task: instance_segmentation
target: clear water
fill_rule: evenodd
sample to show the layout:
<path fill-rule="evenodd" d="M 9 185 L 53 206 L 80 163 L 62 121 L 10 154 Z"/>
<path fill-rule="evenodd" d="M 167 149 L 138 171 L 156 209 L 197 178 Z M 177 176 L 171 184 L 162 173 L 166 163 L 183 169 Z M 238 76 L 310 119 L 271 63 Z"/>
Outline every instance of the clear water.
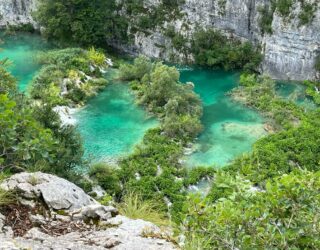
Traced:
<path fill-rule="evenodd" d="M 85 151 L 86 157 L 96 160 L 112 161 L 122 156 L 131 152 L 136 144 L 142 140 L 144 133 L 150 128 L 155 127 L 159 124 L 154 118 L 150 118 L 142 108 L 134 104 L 134 97 L 130 91 L 128 85 L 120 82 L 115 81 L 111 84 L 102 92 L 97 96 L 89 101 L 85 107 L 76 113 L 75 117 L 78 122 L 78 128 L 84 140 Z"/>
<path fill-rule="evenodd" d="M 204 105 L 204 115 L 202 119 L 205 128 L 196 143 L 196 151 L 190 155 L 185 157 L 186 163 L 190 167 L 198 165 L 222 166 L 243 153 L 249 151 L 256 140 L 265 134 L 263 127 L 264 120 L 254 111 L 232 101 L 226 94 L 230 90 L 235 87 L 238 80 L 238 74 L 232 72 L 216 71 L 198 68 L 180 68 L 182 82 L 195 82 L 195 91 L 200 95 Z M 88 105 L 75 114 L 78 121 L 78 128 L 83 138 L 86 151 L 86 157 L 91 157 L 96 160 L 104 159 L 108 160 L 120 157 L 132 151 L 135 145 L 141 141 L 146 130 L 157 125 L 157 121 L 147 116 L 143 109 L 134 104 L 134 98 L 130 92 L 127 85 L 119 82 L 112 82 L 104 91 L 89 101 Z M 0 58 L 8 57 L 14 64 L 10 69 L 15 76 L 19 78 L 19 86 L 21 90 L 25 90 L 28 84 L 39 68 L 33 59 L 37 52 L 48 48 L 48 44 L 38 36 L 25 34 L 19 34 L 16 36 L 2 37 L 6 42 L 0 46 L 4 49 L 0 54 Z M 285 89 L 289 86 L 285 85 L 278 90 L 285 96 L 289 95 Z"/>
<path fill-rule="evenodd" d="M 197 141 L 196 150 L 193 154 L 185 157 L 186 164 L 191 167 L 200 165 L 219 166 L 223 166 L 241 154 L 250 150 L 254 142 L 265 134 L 264 126 L 262 117 L 256 112 L 238 103 L 233 102 L 226 94 L 233 88 L 236 87 L 239 75 L 237 73 L 227 72 L 220 70 L 215 71 L 206 69 L 196 68 L 185 68 L 181 70 L 181 82 L 193 82 L 195 85 L 195 90 L 200 96 L 203 101 L 204 107 L 204 114 L 202 120 L 204 126 L 204 130 Z"/>
<path fill-rule="evenodd" d="M 284 98 L 292 101 L 305 108 L 310 109 L 314 109 L 317 107 L 315 103 L 311 99 L 307 97 L 305 92 L 306 90 L 306 86 L 302 84 L 297 82 L 283 81 L 279 81 L 276 85 L 276 93 L 280 96 Z"/>
<path fill-rule="evenodd" d="M 1 42 L 0 47 L 1 48 L 0 55 L 0 59 L 8 58 L 12 63 L 9 69 L 14 76 L 19 80 L 19 88 L 21 91 L 25 91 L 28 85 L 40 67 L 37 63 L 35 59 L 36 54 L 39 52 L 49 48 L 49 44 L 43 39 L 39 36 L 26 33 L 19 33 L 15 35 L 7 35 L 4 33 L 0 33 L 0 38 Z"/>

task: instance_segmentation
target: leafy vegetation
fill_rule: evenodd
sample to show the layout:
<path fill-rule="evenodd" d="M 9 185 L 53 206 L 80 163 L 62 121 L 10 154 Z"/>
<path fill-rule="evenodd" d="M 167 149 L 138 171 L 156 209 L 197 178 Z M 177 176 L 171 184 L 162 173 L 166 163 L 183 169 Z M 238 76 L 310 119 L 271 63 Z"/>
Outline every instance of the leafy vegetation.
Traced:
<path fill-rule="evenodd" d="M 127 21 L 118 14 L 118 7 L 115 0 L 110 0 L 106 1 L 102 0 L 95 1 L 79 0 L 40 0 L 39 6 L 34 15 L 37 22 L 44 28 L 44 34 L 49 38 L 54 39 L 63 43 L 88 46 L 96 45 L 97 46 L 104 46 L 106 40 L 119 39 L 126 39 Z"/>
<path fill-rule="evenodd" d="M 0 142 L 0 162 L 1 170 L 9 170 L 12 172 L 24 170 L 33 171 L 42 171 L 52 173 L 69 178 L 78 176 L 72 171 L 76 166 L 82 163 L 82 157 L 83 151 L 78 134 L 70 127 L 62 127 L 59 118 L 51 109 L 46 106 L 41 107 L 33 104 L 34 103 L 22 94 L 17 92 L 15 79 L 7 72 L 5 68 L 1 67 L 0 86 L 5 86 L 0 95 L 0 127 L 1 131 Z"/>
<path fill-rule="evenodd" d="M 183 152 L 183 147 L 193 140 L 202 129 L 200 118 L 202 114 L 202 109 L 201 102 L 198 96 L 194 94 L 192 84 L 179 84 L 179 72 L 173 67 L 166 66 L 161 63 L 153 63 L 148 59 L 144 57 L 140 57 L 135 60 L 133 65 L 120 65 L 120 76 L 122 79 L 131 80 L 131 86 L 136 94 L 138 103 L 142 105 L 150 112 L 157 116 L 161 122 L 161 127 L 149 130 L 144 137 L 142 144 L 137 147 L 133 154 L 124 159 L 120 164 L 120 179 L 124 186 L 124 190 L 129 190 L 141 194 L 143 199 L 161 201 L 163 210 L 167 209 L 166 205 L 164 201 L 168 200 L 173 203 L 169 208 L 173 215 L 174 219 L 178 219 L 178 215 L 185 197 L 183 178 L 185 178 L 187 173 L 178 161 Z"/>
<path fill-rule="evenodd" d="M 60 105 L 69 105 L 67 106 L 82 105 L 90 97 L 96 94 L 98 90 L 102 89 L 106 85 L 107 81 L 103 78 L 102 74 L 103 70 L 107 68 L 106 59 L 104 54 L 92 48 L 88 51 L 78 48 L 70 48 L 66 49 L 50 51 L 39 55 L 37 59 L 43 66 L 41 70 L 33 81 L 30 92 L 32 98 L 36 100 L 40 100 L 50 106 L 54 107 Z"/>
<path fill-rule="evenodd" d="M 267 136 L 254 143 L 253 151 L 240 157 L 227 167 L 214 173 L 214 180 L 208 196 L 190 195 L 184 205 L 184 222 L 180 225 L 186 238 L 185 249 L 214 249 L 218 248 L 237 249 L 318 249 L 320 240 L 318 233 L 320 227 L 318 215 L 319 211 L 320 165 L 319 157 L 320 153 L 320 113 L 319 109 L 305 111 L 296 104 L 276 96 L 274 89 L 274 82 L 269 78 L 260 76 L 244 74 L 240 77 L 240 87 L 234 90 L 232 94 L 234 98 L 246 104 L 259 110 L 265 115 L 273 120 L 276 127 L 276 133 Z"/>
<path fill-rule="evenodd" d="M 262 56 L 259 49 L 253 47 L 253 45 L 248 42 L 242 43 L 238 40 L 228 38 L 220 33 L 219 31 L 209 30 L 200 30 L 195 33 L 192 42 L 192 48 L 191 50 L 195 57 L 195 62 L 200 65 L 208 66 L 213 67 L 222 67 L 229 70 L 232 69 L 243 69 L 247 71 L 254 71 L 260 63 L 262 59 Z"/>
<path fill-rule="evenodd" d="M 91 166 L 88 174 L 91 179 L 95 181 L 106 191 L 108 195 L 114 196 L 119 195 L 120 191 L 121 191 L 120 182 L 119 178 L 117 174 L 117 169 L 108 165 L 104 163 L 96 163 Z"/>
<path fill-rule="evenodd" d="M 320 83 L 308 81 L 305 81 L 304 83 L 307 87 L 307 88 L 306 92 L 307 96 L 311 97 L 316 104 L 319 105 L 320 105 Z"/>
<path fill-rule="evenodd" d="M 185 233 L 187 237 L 187 246 L 190 244 L 188 240 L 200 242 L 200 249 L 211 249 L 220 248 L 231 249 L 235 248 L 242 249 L 315 249 L 319 248 L 319 217 L 318 217 L 320 201 L 319 197 L 320 185 L 320 177 L 319 172 L 310 172 L 298 170 L 298 171 L 275 178 L 267 182 L 265 191 L 252 191 L 246 187 L 251 183 L 233 183 L 238 186 L 229 192 L 223 194 L 223 197 L 213 202 L 210 198 L 202 199 L 199 197 L 190 197 L 186 204 L 185 229 Z"/>
<path fill-rule="evenodd" d="M 144 200 L 141 195 L 137 194 L 130 192 L 132 193 L 127 193 L 124 197 L 122 202 L 120 203 L 118 207 L 120 214 L 121 214 L 130 218 L 135 219 L 142 219 L 146 221 L 149 221 L 159 226 L 168 226 L 170 223 L 164 212 L 158 209 L 158 204 L 150 200 Z"/>
<path fill-rule="evenodd" d="M 11 204 L 16 202 L 17 199 L 14 193 L 10 191 L 5 191 L 7 190 L 0 189 L 0 207 L 3 206 Z"/>

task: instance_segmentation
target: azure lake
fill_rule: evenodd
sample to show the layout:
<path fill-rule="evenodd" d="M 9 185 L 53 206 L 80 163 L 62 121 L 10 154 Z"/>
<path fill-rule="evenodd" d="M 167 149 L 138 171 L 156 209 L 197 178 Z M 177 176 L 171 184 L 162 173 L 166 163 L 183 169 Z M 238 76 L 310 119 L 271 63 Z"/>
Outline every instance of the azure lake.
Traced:
<path fill-rule="evenodd" d="M 238 72 L 228 72 L 220 70 L 213 70 L 194 67 L 178 67 L 181 73 L 181 82 L 193 82 L 195 86 L 195 92 L 199 94 L 203 102 L 204 112 L 202 119 L 204 130 L 196 142 L 194 146 L 184 158 L 186 165 L 190 167 L 202 165 L 223 166 L 238 156 L 250 150 L 254 142 L 266 134 L 264 127 L 264 119 L 255 111 L 231 100 L 227 94 L 233 88 L 237 86 L 239 76 Z M 75 114 L 78 129 L 84 141 L 86 157 L 95 160 L 114 160 L 132 152 L 134 148 L 142 139 L 147 130 L 159 124 L 155 118 L 151 118 L 142 108 L 135 104 L 134 97 L 127 84 L 111 79 L 108 86 Z M 20 90 L 25 91 L 40 67 L 34 59 L 39 51 L 47 50 L 50 46 L 40 36 L 20 33 L 13 36 L 0 36 L 4 41 L 0 55 L 0 59 L 9 58 L 13 63 L 9 70 L 18 78 Z M 285 95 L 289 93 L 284 84 L 278 91 Z"/>

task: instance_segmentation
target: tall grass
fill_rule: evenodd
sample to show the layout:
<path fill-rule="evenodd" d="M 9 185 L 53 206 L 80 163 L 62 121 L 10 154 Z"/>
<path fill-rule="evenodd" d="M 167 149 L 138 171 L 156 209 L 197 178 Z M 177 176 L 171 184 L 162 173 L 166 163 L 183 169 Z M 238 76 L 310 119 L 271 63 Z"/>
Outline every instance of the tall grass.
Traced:
<path fill-rule="evenodd" d="M 2 206 L 11 204 L 15 202 L 16 201 L 16 197 L 14 193 L 11 191 L 7 191 L 0 188 L 0 207 Z"/>
<path fill-rule="evenodd" d="M 128 193 L 124 198 L 122 203 L 119 204 L 118 207 L 120 214 L 121 214 L 132 219 L 142 219 L 146 221 L 149 221 L 159 226 L 167 226 L 171 223 L 170 222 L 163 212 L 158 209 L 159 205 L 155 202 L 150 200 L 143 200 L 141 196 L 141 195 L 134 193 Z"/>

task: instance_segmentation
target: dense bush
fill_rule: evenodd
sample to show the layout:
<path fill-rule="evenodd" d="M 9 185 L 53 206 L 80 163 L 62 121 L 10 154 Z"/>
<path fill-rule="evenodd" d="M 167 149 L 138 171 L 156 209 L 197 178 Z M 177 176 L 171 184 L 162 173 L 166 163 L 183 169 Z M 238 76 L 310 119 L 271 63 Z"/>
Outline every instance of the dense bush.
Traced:
<path fill-rule="evenodd" d="M 194 176 L 190 181 L 182 182 L 186 175 L 186 171 L 178 161 L 183 152 L 183 146 L 192 141 L 202 129 L 200 118 L 202 114 L 201 102 L 199 98 L 193 91 L 193 86 L 190 84 L 183 84 L 179 82 L 179 72 L 173 67 L 166 66 L 161 63 L 153 63 L 148 59 L 144 57 L 140 57 L 135 60 L 133 65 L 122 65 L 120 68 L 120 78 L 127 80 L 131 80 L 131 86 L 136 94 L 138 102 L 160 119 L 162 125 L 158 128 L 149 130 L 144 137 L 142 144 L 138 146 L 132 155 L 123 159 L 120 165 L 120 180 L 124 184 L 125 190 L 129 190 L 141 194 L 143 199 L 154 199 L 162 202 L 162 209 L 166 209 L 166 204 L 162 201 L 167 200 L 173 203 L 170 209 L 175 220 L 177 220 L 185 197 L 184 187 L 201 179 Z"/>
<path fill-rule="evenodd" d="M 319 195 L 320 187 L 320 172 L 315 172 L 299 171 L 273 179 L 267 182 L 265 190 L 261 191 L 248 189 L 248 183 L 240 182 L 234 182 L 234 187 L 225 192 L 221 195 L 215 191 L 221 198 L 217 200 L 213 201 L 209 199 L 204 200 L 199 197 L 191 197 L 186 204 L 186 213 L 184 226 L 187 239 L 187 246 L 193 245 L 193 249 L 217 249 L 219 248 L 230 249 L 317 249 L 320 247 L 319 226 L 319 212 L 320 199 Z M 220 187 L 223 185 L 228 186 L 228 181 L 225 185 L 222 180 Z"/>
<path fill-rule="evenodd" d="M 274 82 L 268 78 L 258 77 L 252 75 L 242 76 L 240 82 L 243 86 L 234 91 L 236 97 L 241 96 L 240 100 L 245 101 L 246 104 L 258 109 L 274 121 L 274 127 L 281 130 L 280 132 L 273 134 L 261 139 L 255 143 L 252 152 L 236 160 L 229 166 L 229 170 L 242 174 L 256 184 L 265 184 L 267 179 L 284 174 L 289 173 L 295 169 L 305 168 L 311 171 L 315 171 L 319 170 L 320 164 L 318 155 L 320 154 L 320 129 L 319 111 L 316 110 L 307 112 L 301 107 L 294 103 L 276 96 L 274 90 Z"/>
<path fill-rule="evenodd" d="M 95 1 L 79 0 L 41 0 L 38 8 L 35 14 L 35 18 L 40 25 L 44 27 L 44 34 L 48 37 L 64 43 L 89 46 L 95 45 L 104 47 L 106 40 L 119 39 L 126 39 L 127 21 L 117 14 L 118 7 L 115 0 L 110 0 L 106 1 L 102 0 Z"/>
<path fill-rule="evenodd" d="M 89 177 L 95 181 L 110 195 L 115 196 L 119 195 L 120 191 L 121 191 L 120 182 L 117 173 L 117 169 L 108 165 L 104 163 L 96 163 L 91 166 L 89 170 Z"/>
<path fill-rule="evenodd" d="M 49 51 L 49 52 L 38 55 L 37 59 L 43 66 L 37 76 L 33 80 L 30 91 L 31 97 L 35 99 L 40 100 L 48 105 L 53 107 L 59 105 L 82 105 L 90 96 L 95 95 L 97 91 L 105 86 L 107 82 L 103 77 L 102 70 L 106 68 L 106 58 L 103 53 L 92 48 L 89 50 L 85 50 L 78 48 L 68 48 L 68 49 Z"/>
<path fill-rule="evenodd" d="M 37 171 L 42 171 L 56 174 L 65 177 L 70 178 L 75 175 L 73 169 L 78 165 L 82 164 L 82 156 L 83 152 L 80 139 L 78 135 L 73 128 L 66 127 L 62 127 L 59 119 L 52 109 L 45 106 L 41 107 L 36 105 L 31 105 L 32 102 L 22 94 L 16 92 L 15 80 L 7 73 L 5 69 L 1 68 L 0 73 L 0 85 L 5 84 L 9 88 L 13 85 L 13 89 L 6 89 L 3 94 L 0 94 L 0 128 L 1 132 L 0 141 L 0 162 L 1 170 L 22 171 L 20 170 Z"/>
<path fill-rule="evenodd" d="M 239 40 L 235 39 L 228 38 L 222 34 L 218 31 L 210 30 L 201 30 L 201 29 L 195 33 L 192 42 L 192 53 L 194 54 L 196 63 L 202 65 L 213 67 L 222 67 L 229 70 L 232 69 L 243 69 L 249 71 L 256 70 L 256 68 L 260 63 L 262 59 L 262 56 L 259 49 L 254 47 L 253 45 L 248 42 L 242 43 Z"/>

